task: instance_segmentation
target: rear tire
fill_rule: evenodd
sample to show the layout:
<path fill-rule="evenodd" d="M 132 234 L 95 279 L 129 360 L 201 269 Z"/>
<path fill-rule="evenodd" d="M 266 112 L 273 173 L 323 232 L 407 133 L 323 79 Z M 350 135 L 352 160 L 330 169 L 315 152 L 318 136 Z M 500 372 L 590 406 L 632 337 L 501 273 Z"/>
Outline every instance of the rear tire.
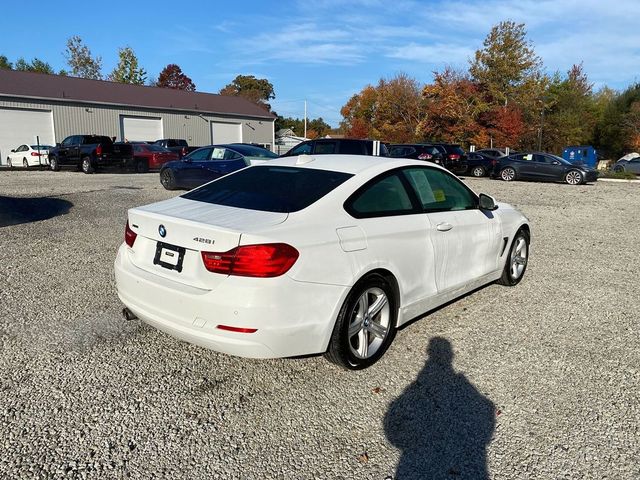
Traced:
<path fill-rule="evenodd" d="M 510 167 L 506 167 L 500 171 L 500 177 L 502 180 L 507 182 L 512 181 L 516 179 L 516 172 L 514 168 Z"/>
<path fill-rule="evenodd" d="M 168 169 L 163 169 L 160 173 L 160 179 L 161 183 L 165 189 L 170 190 L 174 190 L 176 187 L 175 177 L 172 171 Z"/>
<path fill-rule="evenodd" d="M 515 286 L 520 282 L 525 273 L 528 262 L 530 237 L 527 231 L 521 229 L 516 234 L 514 238 L 506 260 L 504 269 L 501 277 L 498 281 L 499 284 L 507 286 Z"/>
<path fill-rule="evenodd" d="M 619 165 L 618 165 L 614 167 L 613 171 L 617 173 L 621 173 L 625 171 L 625 168 L 623 166 Z"/>
<path fill-rule="evenodd" d="M 59 171 L 60 169 L 60 167 L 58 163 L 57 157 L 53 156 L 50 156 L 49 159 L 49 165 L 51 170 L 54 171 Z"/>
<path fill-rule="evenodd" d="M 94 173 L 95 170 L 93 165 L 89 156 L 84 156 L 86 157 L 82 157 L 81 164 L 81 170 L 86 174 L 90 174 Z"/>
<path fill-rule="evenodd" d="M 349 370 L 357 370 L 366 368 L 372 365 L 382 357 L 392 342 L 396 332 L 396 324 L 398 309 L 394 289 L 384 277 L 378 274 L 372 274 L 365 277 L 355 285 L 348 295 L 338 315 L 330 341 L 328 350 L 325 355 L 327 360 Z"/>
<path fill-rule="evenodd" d="M 473 167 L 471 171 L 471 175 L 475 177 L 481 177 L 485 176 L 485 172 L 486 174 L 484 167 L 480 166 L 475 166 L 477 167 Z"/>

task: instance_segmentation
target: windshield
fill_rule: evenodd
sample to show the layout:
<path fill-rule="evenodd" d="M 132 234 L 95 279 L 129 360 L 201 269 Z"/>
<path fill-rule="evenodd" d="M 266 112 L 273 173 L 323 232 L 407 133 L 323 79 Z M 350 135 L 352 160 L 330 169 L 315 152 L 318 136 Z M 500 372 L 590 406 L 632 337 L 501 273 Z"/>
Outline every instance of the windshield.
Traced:
<path fill-rule="evenodd" d="M 257 166 L 247 168 L 221 178 L 183 195 L 182 198 L 215 204 L 254 210 L 285 213 L 298 211 L 307 207 L 327 194 L 353 175 L 346 173 L 305 168 L 266 166 Z"/>

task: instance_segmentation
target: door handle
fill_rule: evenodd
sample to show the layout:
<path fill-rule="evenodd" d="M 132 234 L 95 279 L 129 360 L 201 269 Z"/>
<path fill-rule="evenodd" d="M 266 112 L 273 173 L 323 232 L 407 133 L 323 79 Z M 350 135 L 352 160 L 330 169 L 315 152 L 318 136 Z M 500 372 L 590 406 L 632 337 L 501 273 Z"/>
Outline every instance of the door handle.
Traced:
<path fill-rule="evenodd" d="M 442 232 L 451 230 L 453 227 L 454 226 L 448 223 L 441 223 L 436 226 L 437 231 L 442 231 Z"/>

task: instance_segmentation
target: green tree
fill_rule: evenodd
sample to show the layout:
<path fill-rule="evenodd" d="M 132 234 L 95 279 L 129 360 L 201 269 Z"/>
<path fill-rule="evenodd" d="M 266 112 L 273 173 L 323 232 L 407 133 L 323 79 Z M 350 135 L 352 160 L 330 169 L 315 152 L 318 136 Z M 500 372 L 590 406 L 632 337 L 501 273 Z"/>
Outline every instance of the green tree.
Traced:
<path fill-rule="evenodd" d="M 3 55 L 0 55 L 0 69 L 5 69 L 12 70 L 13 68 L 13 64 L 10 62 L 9 61 L 7 57 Z"/>
<path fill-rule="evenodd" d="M 130 84 L 144 85 L 146 80 L 146 72 L 143 68 L 139 66 L 139 61 L 132 48 L 128 47 L 118 49 L 119 60 L 118 64 L 110 74 L 108 78 L 111 81 Z"/>
<path fill-rule="evenodd" d="M 474 58 L 470 63 L 469 74 L 488 92 L 491 102 L 506 105 L 511 101 L 516 100 L 529 90 L 532 84 L 538 83 L 541 77 L 542 60 L 536 55 L 531 42 L 526 39 L 527 32 L 524 24 L 518 24 L 512 21 L 502 21 L 493 27 L 483 43 L 483 47 L 475 52 Z"/>
<path fill-rule="evenodd" d="M 93 57 L 89 48 L 85 45 L 80 37 L 76 35 L 71 37 L 67 41 L 67 47 L 64 55 L 71 70 L 70 75 L 76 77 L 91 79 L 102 79 L 102 75 L 101 71 L 102 65 L 102 58 L 99 56 Z"/>
<path fill-rule="evenodd" d="M 277 116 L 275 127 L 276 131 L 285 128 L 291 128 L 296 136 L 304 136 L 304 119 L 289 117 L 285 117 Z M 331 126 L 324 121 L 321 117 L 313 119 L 307 119 L 307 138 L 316 138 L 324 136 L 331 130 Z"/>
<path fill-rule="evenodd" d="M 232 82 L 221 89 L 219 93 L 222 95 L 237 96 L 241 96 L 255 103 L 264 107 L 271 111 L 271 106 L 268 101 L 275 98 L 274 86 L 266 79 L 259 79 L 252 75 L 238 75 Z"/>
<path fill-rule="evenodd" d="M 542 133 L 543 143 L 543 149 L 554 152 L 561 152 L 565 146 L 592 143 L 595 126 L 597 122 L 597 113 L 591 84 L 581 64 L 572 66 L 563 79 L 557 74 L 552 78 L 545 97 L 550 106 L 545 111 L 546 115 Z"/>
<path fill-rule="evenodd" d="M 28 62 L 22 57 L 15 62 L 14 69 L 18 71 L 25 71 L 41 73 L 49 74 L 53 74 L 55 73 L 51 65 L 37 58 L 32 59 L 32 61 Z"/>

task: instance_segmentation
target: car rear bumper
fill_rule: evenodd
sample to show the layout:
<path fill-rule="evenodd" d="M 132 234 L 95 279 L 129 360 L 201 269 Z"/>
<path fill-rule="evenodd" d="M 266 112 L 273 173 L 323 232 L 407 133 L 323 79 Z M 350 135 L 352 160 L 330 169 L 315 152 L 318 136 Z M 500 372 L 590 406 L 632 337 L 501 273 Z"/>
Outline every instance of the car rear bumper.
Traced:
<path fill-rule="evenodd" d="M 120 247 L 114 266 L 118 297 L 141 320 L 177 338 L 226 354 L 252 358 L 272 358 L 321 353 L 326 350 L 338 311 L 347 293 L 348 287 L 298 282 L 286 276 L 269 279 L 259 279 L 240 277 L 229 277 L 213 290 L 204 290 L 179 283 L 138 268 L 129 260 L 127 248 L 124 244 Z M 218 329 L 218 325 L 258 329 L 253 333 L 241 333 Z"/>

